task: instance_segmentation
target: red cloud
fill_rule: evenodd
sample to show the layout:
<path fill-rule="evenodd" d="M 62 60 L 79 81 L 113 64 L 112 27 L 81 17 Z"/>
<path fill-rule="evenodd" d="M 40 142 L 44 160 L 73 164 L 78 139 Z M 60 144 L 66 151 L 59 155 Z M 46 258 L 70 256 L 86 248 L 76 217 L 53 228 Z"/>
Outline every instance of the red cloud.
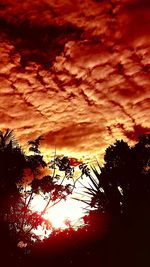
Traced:
<path fill-rule="evenodd" d="M 1 31 L 0 44 L 1 61 L 0 66 L 0 129 L 9 127 L 13 129 L 17 137 L 23 145 L 29 139 L 35 138 L 39 135 L 45 135 L 44 147 L 56 145 L 57 149 L 71 151 L 73 159 L 75 153 L 94 155 L 103 153 L 106 147 L 117 138 L 124 138 L 129 141 L 137 140 L 138 135 L 150 132 L 149 115 L 150 108 L 149 73 L 150 60 L 149 18 L 150 6 L 149 1 L 134 0 L 114 1 L 96 1 L 92 0 L 82 1 L 77 0 L 75 6 L 72 1 L 40 1 L 33 2 L 26 0 L 23 6 L 19 1 L 6 0 L 0 4 L 0 27 Z"/>

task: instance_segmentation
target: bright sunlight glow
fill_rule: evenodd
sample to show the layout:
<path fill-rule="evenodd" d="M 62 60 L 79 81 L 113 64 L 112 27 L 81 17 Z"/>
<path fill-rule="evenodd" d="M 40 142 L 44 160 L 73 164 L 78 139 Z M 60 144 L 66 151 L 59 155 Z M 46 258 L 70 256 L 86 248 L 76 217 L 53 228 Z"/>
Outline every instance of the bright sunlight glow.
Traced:
<path fill-rule="evenodd" d="M 71 194 L 73 195 L 68 196 L 66 200 L 62 200 L 58 203 L 52 207 L 50 206 L 47 210 L 43 216 L 46 220 L 48 220 L 54 229 L 64 229 L 69 227 L 69 226 L 75 229 L 79 227 L 84 224 L 83 218 L 86 213 L 87 215 L 86 209 L 85 209 L 88 205 L 83 202 L 73 199 L 74 197 L 79 198 L 81 198 L 81 194 L 83 193 L 83 188 L 79 185 L 78 185 L 76 193 Z M 31 203 L 30 208 L 33 211 L 39 212 L 43 211 L 44 207 L 46 206 L 47 200 L 44 200 L 42 196 L 40 195 L 35 195 Z M 37 230 L 32 231 L 42 239 L 48 236 L 51 232 L 50 230 L 45 232 L 42 227 L 38 226 Z"/>
<path fill-rule="evenodd" d="M 74 227 L 75 227 L 79 224 L 81 224 L 81 219 L 84 215 L 83 204 L 79 203 L 78 201 L 73 199 L 70 197 L 66 200 L 67 201 L 63 200 L 54 206 L 49 208 L 43 216 L 46 219 L 51 223 L 53 228 L 66 228 L 66 222 L 69 221 L 71 226 Z M 30 208 L 34 211 L 36 211 L 41 212 L 44 208 L 46 204 L 46 200 L 44 200 L 40 195 L 36 195 L 33 200 Z"/>

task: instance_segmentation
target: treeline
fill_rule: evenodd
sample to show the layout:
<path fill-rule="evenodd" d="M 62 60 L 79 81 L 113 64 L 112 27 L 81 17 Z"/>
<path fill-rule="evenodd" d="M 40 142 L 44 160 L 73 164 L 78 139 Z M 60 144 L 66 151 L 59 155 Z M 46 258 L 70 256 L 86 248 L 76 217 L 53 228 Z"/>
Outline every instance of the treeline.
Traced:
<path fill-rule="evenodd" d="M 102 167 L 98 162 L 97 166 L 91 167 L 74 159 L 70 159 L 66 156 L 60 157 L 55 154 L 53 158 L 50 162 L 45 162 L 44 158 L 40 151 L 40 146 L 43 136 L 28 142 L 28 146 L 31 153 L 27 155 L 15 140 L 13 136 L 12 131 L 8 129 L 5 133 L 0 132 L 0 220 L 1 250 L 2 260 L 5 261 L 5 266 L 9 265 L 10 259 L 17 266 L 37 266 L 42 264 L 47 264 L 47 266 L 65 264 L 66 266 L 87 265 L 95 264 L 95 266 L 145 266 L 149 262 L 150 214 L 150 135 L 146 135 L 139 137 L 139 141 L 132 147 L 122 140 L 118 140 L 106 149 L 104 157 L 104 164 Z M 52 206 L 65 199 L 72 193 L 76 185 L 76 180 L 81 179 L 84 185 L 84 177 L 89 180 L 90 186 L 85 186 L 87 197 L 86 202 L 89 208 L 89 214 L 84 217 L 85 225 L 77 230 L 75 230 L 70 227 L 63 231 L 57 231 L 44 219 L 44 215 L 48 207 Z M 40 193 L 47 201 L 42 213 L 33 212 L 30 208 L 30 204 L 35 195 Z M 45 230 L 53 230 L 49 238 L 43 241 L 39 240 L 32 230 L 37 228 L 41 224 Z M 79 179 L 74 179 L 75 171 L 76 166 L 80 171 Z M 45 169 L 51 170 L 50 174 L 43 175 Z M 64 186 L 63 182 L 66 178 L 68 182 Z M 61 171 L 59 176 L 57 170 Z"/>

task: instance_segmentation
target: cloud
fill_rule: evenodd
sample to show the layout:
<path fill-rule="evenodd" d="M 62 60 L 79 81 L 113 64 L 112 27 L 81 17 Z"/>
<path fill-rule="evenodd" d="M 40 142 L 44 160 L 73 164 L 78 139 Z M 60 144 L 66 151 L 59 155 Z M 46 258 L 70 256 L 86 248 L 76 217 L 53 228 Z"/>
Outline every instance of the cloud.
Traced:
<path fill-rule="evenodd" d="M 50 66 L 57 55 L 63 51 L 64 45 L 67 40 L 73 40 L 77 38 L 81 34 L 82 30 L 74 26 L 70 23 L 66 23 L 63 25 L 51 24 L 46 26 L 44 25 L 30 25 L 30 21 L 26 20 L 20 23 L 12 23 L 8 21 L 4 18 L 1 18 L 0 22 L 1 28 L 7 38 L 11 41 L 14 46 L 14 53 L 16 52 L 20 54 L 20 66 L 25 67 L 28 63 L 33 62 L 38 63 L 46 67 Z"/>
<path fill-rule="evenodd" d="M 145 42 L 148 43 L 150 42 L 149 36 L 150 26 L 150 2 L 147 0 L 142 1 L 138 0 L 127 0 L 120 10 L 119 15 L 119 21 L 121 25 L 121 29 L 123 37 L 124 42 L 125 40 L 130 43 L 134 43 L 134 46 L 140 45 L 144 45 Z"/>
<path fill-rule="evenodd" d="M 148 134 L 150 131 L 150 129 L 147 127 L 142 127 L 141 125 L 137 125 L 135 124 L 132 129 L 133 130 L 129 130 L 125 128 L 124 124 L 119 123 L 109 128 L 110 133 L 112 133 L 113 129 L 112 131 L 113 127 L 116 128 L 120 129 L 125 137 L 127 137 L 129 140 L 134 141 L 138 141 L 138 137 L 141 135 Z"/>
<path fill-rule="evenodd" d="M 50 1 L 40 0 L 33 2 L 26 0 L 23 5 L 20 1 L 4 0 L 0 6 L 0 28 L 1 32 L 0 43 L 1 60 L 0 65 L 0 128 L 4 129 L 8 127 L 13 129 L 16 136 L 23 145 L 30 139 L 35 138 L 39 135 L 46 135 L 43 144 L 43 148 L 56 145 L 57 149 L 66 153 L 85 155 L 102 155 L 106 147 L 117 139 L 123 138 L 131 143 L 137 139 L 138 135 L 150 132 L 149 116 L 150 106 L 149 79 L 150 54 L 149 41 L 149 16 L 150 8 L 149 1 L 130 0 L 118 1 L 95 1 L 89 0 L 81 2 L 77 0 L 75 5 L 69 0 Z"/>

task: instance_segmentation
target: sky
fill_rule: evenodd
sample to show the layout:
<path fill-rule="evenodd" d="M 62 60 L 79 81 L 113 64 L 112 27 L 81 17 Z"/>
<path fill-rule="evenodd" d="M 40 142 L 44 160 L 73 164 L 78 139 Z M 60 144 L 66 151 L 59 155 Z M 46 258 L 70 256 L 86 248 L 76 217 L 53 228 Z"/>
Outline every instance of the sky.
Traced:
<path fill-rule="evenodd" d="M 11 128 L 19 142 L 23 145 L 28 141 L 42 135 L 46 136 L 42 146 L 46 154 L 49 148 L 53 150 L 55 145 L 58 152 L 78 157 L 92 158 L 94 156 L 101 158 L 106 148 L 117 139 L 123 139 L 132 144 L 136 141 L 139 135 L 150 133 L 149 113 L 150 115 L 150 76 L 149 72 L 150 62 L 150 0 L 144 0 L 81 0 L 38 0 L 34 1 L 26 0 L 1 0 L 0 9 L 0 129 Z"/>

